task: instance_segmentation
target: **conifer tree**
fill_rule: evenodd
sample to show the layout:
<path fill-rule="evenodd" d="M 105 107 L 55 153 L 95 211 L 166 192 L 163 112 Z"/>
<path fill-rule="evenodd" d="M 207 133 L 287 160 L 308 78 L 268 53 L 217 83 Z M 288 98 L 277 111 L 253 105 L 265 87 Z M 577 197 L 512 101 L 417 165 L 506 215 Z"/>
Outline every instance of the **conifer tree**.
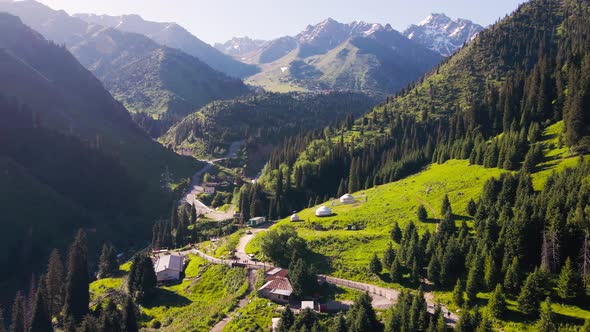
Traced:
<path fill-rule="evenodd" d="M 22 293 L 19 291 L 16 296 L 14 303 L 12 307 L 12 316 L 11 323 L 10 332 L 26 332 L 25 321 L 25 299 Z"/>
<path fill-rule="evenodd" d="M 48 312 L 48 308 L 46 299 L 47 295 L 45 281 L 45 277 L 41 277 L 39 281 L 33 306 L 32 310 L 31 321 L 31 325 L 29 329 L 32 332 L 52 332 L 53 330 L 50 316 Z"/>
<path fill-rule="evenodd" d="M 544 282 L 543 278 L 542 273 L 539 269 L 537 269 L 528 275 L 520 293 L 518 297 L 518 309 L 525 314 L 530 316 L 538 314 L 539 310 L 539 306 L 542 298 L 544 294 Z"/>
<path fill-rule="evenodd" d="M 477 299 L 477 294 L 481 289 L 483 273 L 482 273 L 479 261 L 479 257 L 473 264 L 469 272 L 465 291 L 466 289 L 467 298 L 470 305 L 474 305 Z"/>
<path fill-rule="evenodd" d="M 468 215 L 473 217 L 477 211 L 477 206 L 474 200 L 472 199 L 470 199 L 467 206 L 466 211 L 468 214 Z"/>
<path fill-rule="evenodd" d="M 394 259 L 395 259 L 395 251 L 393 250 L 391 242 L 389 242 L 387 247 L 383 255 L 383 265 L 386 267 L 391 267 L 392 264 Z"/>
<path fill-rule="evenodd" d="M 519 272 L 520 274 L 519 268 L 520 270 L 518 259 L 517 257 L 514 257 L 511 262 L 506 271 L 504 279 L 504 286 L 510 294 L 515 294 L 519 291 L 520 287 L 520 281 Z"/>
<path fill-rule="evenodd" d="M 401 228 L 400 228 L 398 223 L 396 222 L 394 222 L 393 227 L 390 234 L 391 239 L 396 243 L 400 244 L 402 237 L 402 233 Z"/>
<path fill-rule="evenodd" d="M 334 319 L 333 323 L 330 326 L 328 330 L 330 332 L 347 332 L 346 320 L 345 319 L 343 314 L 338 314 Z"/>
<path fill-rule="evenodd" d="M 464 302 L 464 288 L 461 279 L 458 279 L 456 284 L 453 290 L 453 300 L 456 306 L 461 307 L 463 306 Z"/>
<path fill-rule="evenodd" d="M 147 255 L 141 254 L 137 254 L 134 258 L 131 266 L 128 278 L 128 287 L 129 293 L 137 302 L 142 303 L 150 298 L 153 294 L 156 288 L 157 283 L 157 279 L 151 259 Z"/>
<path fill-rule="evenodd" d="M 66 280 L 64 307 L 64 317 L 71 316 L 76 324 L 81 321 L 88 312 L 89 298 L 89 282 L 87 258 L 87 250 L 86 235 L 83 230 L 79 230 L 73 243 L 70 248 L 68 258 L 68 272 Z"/>
<path fill-rule="evenodd" d="M 492 290 L 494 286 L 495 286 L 497 281 L 496 279 L 497 271 L 495 263 L 491 254 L 487 254 L 489 255 L 486 255 L 484 271 L 484 282 L 487 289 L 488 290 Z"/>
<path fill-rule="evenodd" d="M 288 305 L 287 305 L 281 315 L 281 318 L 278 325 L 277 332 L 288 332 L 294 324 L 295 322 L 295 317 L 293 312 Z"/>
<path fill-rule="evenodd" d="M 401 282 L 403 275 L 402 267 L 399 260 L 399 255 L 396 255 L 396 256 L 391 266 L 390 271 L 390 275 L 392 282 L 398 283 Z"/>
<path fill-rule="evenodd" d="M 557 327 L 554 322 L 555 318 L 551 306 L 551 300 L 548 296 L 545 301 L 541 305 L 541 311 L 540 318 L 535 327 L 537 331 L 542 332 L 557 332 Z"/>
<path fill-rule="evenodd" d="M 419 205 L 417 212 L 417 217 L 420 222 L 426 222 L 428 219 L 428 214 L 426 208 L 425 209 L 424 205 Z"/>
<path fill-rule="evenodd" d="M 113 301 L 109 299 L 105 308 L 102 312 L 99 321 L 99 330 L 101 331 L 118 332 L 122 332 L 121 321 L 121 315 L 116 305 Z"/>
<path fill-rule="evenodd" d="M 434 282 L 432 283 L 439 284 L 440 282 L 440 278 L 439 280 L 440 272 L 441 268 L 438 256 L 437 254 L 433 254 L 427 268 L 428 277 L 429 281 Z"/>
<path fill-rule="evenodd" d="M 449 199 L 448 194 L 445 194 L 444 198 L 443 198 L 441 210 L 441 215 L 445 216 L 447 213 L 451 213 L 452 215 L 452 208 Z"/>
<path fill-rule="evenodd" d="M 368 293 L 362 293 L 356 300 L 348 314 L 347 323 L 349 332 L 357 332 L 374 331 L 379 330 L 380 324 L 377 319 L 376 314 L 371 304 L 372 300 Z"/>
<path fill-rule="evenodd" d="M 55 248 L 50 255 L 46 276 L 47 298 L 48 311 L 50 318 L 58 314 L 63 306 L 64 294 L 64 287 L 63 283 L 64 279 L 64 268 L 59 251 Z"/>
<path fill-rule="evenodd" d="M 77 331 L 78 332 L 101 332 L 103 331 L 99 331 L 98 322 L 98 320 L 93 316 L 89 314 L 85 316 L 80 326 Z"/>
<path fill-rule="evenodd" d="M 557 293 L 561 299 L 567 302 L 571 302 L 578 298 L 582 292 L 583 288 L 582 280 L 577 272 L 572 265 L 571 259 L 568 257 L 560 273 L 557 285 Z"/>
<path fill-rule="evenodd" d="M 488 303 L 488 313 L 491 317 L 496 318 L 501 318 L 504 314 L 506 310 L 506 301 L 501 284 L 498 284 L 492 294 Z"/>
<path fill-rule="evenodd" d="M 123 310 L 123 320 L 122 318 L 123 326 L 123 331 L 128 332 L 138 332 L 137 316 L 136 309 L 135 305 L 132 300 L 128 295 L 125 299 Z"/>
<path fill-rule="evenodd" d="M 99 261 L 99 274 L 100 278 L 105 278 L 114 276 L 119 269 L 117 260 L 117 256 L 115 251 L 112 245 L 105 243 L 103 246 L 101 254 Z"/>
<path fill-rule="evenodd" d="M 492 321 L 488 315 L 484 315 L 481 321 L 481 322 L 475 331 L 476 332 L 491 332 L 495 331 L 493 329 Z"/>
<path fill-rule="evenodd" d="M 369 269 L 373 274 L 377 274 L 378 275 L 382 270 L 382 266 L 381 262 L 378 257 L 376 253 L 375 253 L 372 258 L 369 265 Z"/>

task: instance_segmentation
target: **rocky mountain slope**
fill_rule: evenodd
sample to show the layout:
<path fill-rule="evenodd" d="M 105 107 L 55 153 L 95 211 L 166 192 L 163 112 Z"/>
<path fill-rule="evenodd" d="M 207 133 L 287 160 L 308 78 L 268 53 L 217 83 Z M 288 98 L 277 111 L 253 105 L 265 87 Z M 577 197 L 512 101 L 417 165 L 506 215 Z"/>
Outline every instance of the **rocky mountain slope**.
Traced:
<path fill-rule="evenodd" d="M 408 38 L 444 56 L 450 56 L 463 46 L 467 42 L 471 41 L 477 34 L 484 30 L 482 26 L 474 23 L 468 20 L 462 19 L 453 20 L 444 14 L 431 14 L 424 20 L 416 25 L 412 25 L 405 30 L 403 34 Z"/>
<path fill-rule="evenodd" d="M 158 43 L 172 48 L 176 48 L 199 59 L 216 70 L 224 73 L 230 76 L 242 78 L 249 76 L 257 72 L 256 66 L 248 65 L 236 60 L 231 57 L 224 54 L 213 47 L 197 38 L 181 26 L 175 23 L 164 23 L 147 21 L 136 15 L 112 16 L 104 15 L 82 14 L 77 14 L 73 16 L 89 23 L 110 27 L 123 31 L 141 34 L 146 36 L 152 39 Z"/>

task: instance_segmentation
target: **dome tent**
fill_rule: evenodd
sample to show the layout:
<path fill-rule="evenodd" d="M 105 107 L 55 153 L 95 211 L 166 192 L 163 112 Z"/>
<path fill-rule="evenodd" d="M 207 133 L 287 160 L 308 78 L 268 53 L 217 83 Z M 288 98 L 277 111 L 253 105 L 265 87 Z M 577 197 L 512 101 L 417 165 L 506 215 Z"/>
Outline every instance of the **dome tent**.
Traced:
<path fill-rule="evenodd" d="M 315 211 L 315 215 L 318 217 L 323 217 L 330 216 L 333 214 L 331 209 L 325 206 L 321 206 Z"/>
<path fill-rule="evenodd" d="M 300 220 L 300 219 L 299 215 L 295 213 L 296 214 L 294 214 L 290 217 L 290 221 L 293 222 L 301 221 Z"/>
<path fill-rule="evenodd" d="M 339 199 L 341 203 L 345 204 L 349 204 L 354 203 L 355 200 L 353 196 L 349 194 L 345 194 Z"/>

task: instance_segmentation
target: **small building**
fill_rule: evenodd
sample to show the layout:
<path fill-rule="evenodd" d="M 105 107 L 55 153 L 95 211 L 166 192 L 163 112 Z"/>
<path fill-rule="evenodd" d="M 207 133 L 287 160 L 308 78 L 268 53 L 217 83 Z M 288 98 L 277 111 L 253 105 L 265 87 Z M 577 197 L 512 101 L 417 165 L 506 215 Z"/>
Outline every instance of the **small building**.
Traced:
<path fill-rule="evenodd" d="M 289 303 L 290 298 L 293 292 L 292 287 L 288 278 L 284 277 L 277 276 L 267 281 L 263 286 L 258 289 L 259 296 L 263 297 L 275 302 L 282 303 Z"/>
<path fill-rule="evenodd" d="M 266 218 L 264 217 L 255 217 L 248 220 L 247 225 L 253 227 L 260 225 L 266 222 Z"/>
<path fill-rule="evenodd" d="M 292 222 L 296 222 L 300 221 L 300 218 L 298 214 L 294 214 L 290 217 L 290 221 Z"/>
<path fill-rule="evenodd" d="M 157 279 L 158 282 L 173 281 L 179 280 L 184 266 L 184 257 L 181 255 L 170 254 L 172 255 L 162 255 L 155 258 L 154 265 L 154 269 L 156 273 Z"/>
<path fill-rule="evenodd" d="M 318 217 L 327 217 L 332 215 L 333 214 L 331 209 L 325 206 L 321 206 L 315 211 L 315 215 Z"/>
<path fill-rule="evenodd" d="M 207 185 L 205 186 L 204 187 L 204 192 L 207 194 L 214 194 L 216 192 L 216 188 L 215 186 L 211 186 Z"/>
<path fill-rule="evenodd" d="M 308 309 L 315 311 L 315 302 L 313 301 L 301 301 L 301 310 Z"/>
<path fill-rule="evenodd" d="M 350 194 L 346 194 L 342 196 L 341 196 L 339 200 L 340 200 L 340 203 L 345 204 L 351 204 L 355 202 L 355 198 L 351 195 Z"/>

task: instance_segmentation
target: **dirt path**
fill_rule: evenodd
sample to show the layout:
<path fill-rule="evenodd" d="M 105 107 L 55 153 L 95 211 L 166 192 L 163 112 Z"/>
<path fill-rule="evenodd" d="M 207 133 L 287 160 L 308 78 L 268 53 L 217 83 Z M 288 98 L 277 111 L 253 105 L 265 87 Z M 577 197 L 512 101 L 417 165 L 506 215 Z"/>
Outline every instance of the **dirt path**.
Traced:
<path fill-rule="evenodd" d="M 427 202 L 423 200 L 418 197 L 415 197 L 416 200 L 420 203 L 426 207 L 432 212 L 433 216 L 434 219 L 438 219 L 438 217 L 435 209 Z"/>
<path fill-rule="evenodd" d="M 229 322 L 234 318 L 236 311 L 246 306 L 249 302 L 248 295 L 251 293 L 255 286 L 256 278 L 254 273 L 252 269 L 248 269 L 247 276 L 248 283 L 249 285 L 248 289 L 244 295 L 240 299 L 237 304 L 230 313 L 229 313 L 219 322 L 212 328 L 211 328 L 210 332 L 222 332 Z"/>

